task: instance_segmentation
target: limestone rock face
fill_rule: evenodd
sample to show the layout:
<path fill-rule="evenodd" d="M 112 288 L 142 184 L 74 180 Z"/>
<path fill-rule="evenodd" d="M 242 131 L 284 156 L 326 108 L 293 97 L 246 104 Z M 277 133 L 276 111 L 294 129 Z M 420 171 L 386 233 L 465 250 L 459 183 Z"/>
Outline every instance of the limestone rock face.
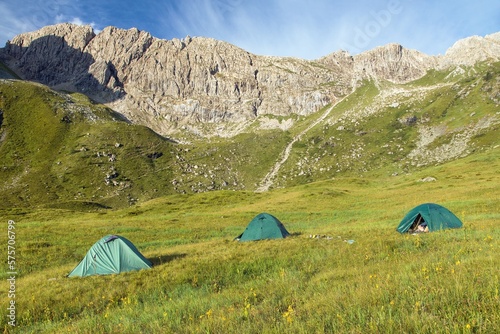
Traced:
<path fill-rule="evenodd" d="M 386 80 L 397 83 L 405 83 L 419 78 L 423 76 L 429 68 L 435 67 L 436 63 L 435 57 L 429 56 L 414 50 L 405 49 L 401 45 L 395 44 L 390 44 L 360 54 L 354 57 L 354 66 L 353 71 L 356 77 L 366 79 L 373 78 Z"/>
<path fill-rule="evenodd" d="M 7 63 L 25 79 L 30 80 L 39 81 L 50 86 L 52 86 L 64 81 L 74 81 L 83 72 L 85 73 L 92 61 L 91 57 L 88 54 L 84 53 L 84 49 L 95 36 L 94 32 L 91 27 L 66 24 L 52 26 L 48 26 L 34 32 L 22 34 L 14 37 L 12 41 L 8 43 L 4 49 L 0 49 L 0 57 L 4 54 L 9 57 Z"/>
<path fill-rule="evenodd" d="M 68 24 L 59 24 L 17 36 L 0 50 L 0 59 L 24 79 L 40 82 L 54 88 L 81 92 L 99 102 L 107 104 L 133 122 L 145 125 L 161 134 L 170 135 L 182 129 L 190 129 L 201 135 L 209 135 L 210 124 L 217 124 L 218 129 L 237 127 L 242 132 L 245 127 L 238 124 L 250 124 L 261 115 L 279 116 L 308 115 L 348 94 L 363 79 L 387 80 L 399 83 L 414 80 L 424 75 L 428 69 L 455 65 L 470 61 L 472 52 L 477 60 L 500 55 L 499 33 L 482 38 L 476 37 L 456 43 L 443 58 L 428 56 L 413 50 L 408 50 L 399 45 L 391 44 L 354 56 L 342 51 L 336 52 L 314 61 L 291 58 L 258 56 L 225 42 L 202 37 L 166 40 L 155 38 L 146 32 L 135 29 L 124 30 L 109 26 L 96 35 L 91 27 Z"/>
<path fill-rule="evenodd" d="M 478 62 L 488 60 L 496 61 L 500 59 L 500 32 L 498 32 L 484 37 L 476 36 L 469 37 L 458 41 L 446 51 L 445 55 L 441 60 L 439 65 L 442 68 L 461 65 L 471 66 Z"/>

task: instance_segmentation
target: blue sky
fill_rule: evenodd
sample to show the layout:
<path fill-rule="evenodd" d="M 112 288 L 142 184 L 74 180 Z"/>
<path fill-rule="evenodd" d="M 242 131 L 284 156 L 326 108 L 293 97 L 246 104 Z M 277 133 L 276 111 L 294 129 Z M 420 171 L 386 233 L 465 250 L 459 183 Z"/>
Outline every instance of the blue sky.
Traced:
<path fill-rule="evenodd" d="M 500 31 L 500 1 L 496 0 L 342 0 L 152 0 L 22 0 L 0 0 L 0 46 L 17 34 L 38 29 L 46 25 L 64 22 L 92 25 L 97 32 L 110 25 L 125 29 L 133 27 L 150 32 L 153 36 L 164 39 L 183 38 L 188 35 L 209 37 L 228 42 L 259 55 L 289 56 L 307 59 L 315 59 L 339 50 L 346 50 L 353 55 L 389 43 L 398 43 L 407 48 L 415 49 L 430 55 L 442 54 L 459 39 L 475 35 L 482 36 Z"/>

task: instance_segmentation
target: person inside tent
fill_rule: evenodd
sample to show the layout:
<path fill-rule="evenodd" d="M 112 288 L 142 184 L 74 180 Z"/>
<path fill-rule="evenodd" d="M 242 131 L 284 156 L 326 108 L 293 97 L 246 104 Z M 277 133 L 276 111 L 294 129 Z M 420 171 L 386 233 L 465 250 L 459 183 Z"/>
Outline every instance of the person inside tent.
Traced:
<path fill-rule="evenodd" d="M 417 228 L 416 232 L 429 232 L 429 230 L 426 222 L 424 221 L 420 223 Z"/>
<path fill-rule="evenodd" d="M 413 233 L 422 233 L 429 232 L 428 224 L 427 223 L 420 214 L 419 214 L 412 225 L 408 231 L 408 232 Z"/>

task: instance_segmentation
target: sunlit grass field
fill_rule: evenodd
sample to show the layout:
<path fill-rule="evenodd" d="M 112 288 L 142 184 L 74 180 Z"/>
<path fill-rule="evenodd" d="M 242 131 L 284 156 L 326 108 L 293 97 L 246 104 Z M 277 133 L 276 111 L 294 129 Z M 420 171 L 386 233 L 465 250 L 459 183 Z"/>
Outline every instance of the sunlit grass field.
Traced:
<path fill-rule="evenodd" d="M 107 210 L 81 204 L 81 211 L 54 209 L 8 209 L 0 212 L 4 232 L 0 233 L 3 253 L 1 273 L 2 309 L 1 326 L 4 332 L 35 333 L 423 333 L 500 333 L 499 259 L 500 243 L 500 179 L 499 148 L 490 151 L 407 175 L 358 178 L 341 178 L 263 193 L 224 191 L 164 197 L 125 209 Z M 130 240 L 154 265 L 153 269 L 116 275 L 69 279 L 65 277 L 78 263 L 93 244 L 106 234 L 118 234 Z M 419 235 L 398 234 L 396 228 L 403 216 L 415 206 L 426 202 L 439 203 L 454 212 L 464 223 L 464 228 Z M 286 239 L 239 243 L 233 239 L 243 231 L 250 220 L 260 212 L 268 212 L 280 219 L 292 236 Z M 16 327 L 8 326 L 7 309 L 7 220 L 16 221 Z M 437 179 L 433 182 L 421 182 L 427 175 Z"/>

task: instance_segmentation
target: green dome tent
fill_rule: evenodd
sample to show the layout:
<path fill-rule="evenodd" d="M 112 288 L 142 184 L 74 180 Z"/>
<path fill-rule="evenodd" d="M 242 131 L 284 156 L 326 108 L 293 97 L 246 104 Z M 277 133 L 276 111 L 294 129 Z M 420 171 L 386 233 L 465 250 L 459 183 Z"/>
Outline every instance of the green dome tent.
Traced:
<path fill-rule="evenodd" d="M 410 232 L 415 232 L 419 231 L 419 226 L 421 231 L 426 231 L 431 232 L 444 229 L 453 228 L 458 228 L 462 227 L 462 222 L 452 212 L 440 205 L 431 203 L 425 203 L 414 208 L 409 212 L 405 216 L 398 226 L 397 231 L 401 233 Z"/>
<path fill-rule="evenodd" d="M 244 232 L 238 237 L 236 239 L 240 241 L 246 241 L 267 239 L 271 239 L 284 238 L 290 235 L 289 233 L 280 221 L 275 217 L 266 213 L 262 213 L 253 218 L 253 219 L 248 225 Z"/>
<path fill-rule="evenodd" d="M 79 276 L 83 277 L 93 275 L 104 275 L 151 268 L 152 266 L 151 262 L 145 258 L 129 240 L 123 237 L 114 235 L 107 235 L 94 244 L 87 253 L 83 260 L 68 274 L 68 277 Z"/>

